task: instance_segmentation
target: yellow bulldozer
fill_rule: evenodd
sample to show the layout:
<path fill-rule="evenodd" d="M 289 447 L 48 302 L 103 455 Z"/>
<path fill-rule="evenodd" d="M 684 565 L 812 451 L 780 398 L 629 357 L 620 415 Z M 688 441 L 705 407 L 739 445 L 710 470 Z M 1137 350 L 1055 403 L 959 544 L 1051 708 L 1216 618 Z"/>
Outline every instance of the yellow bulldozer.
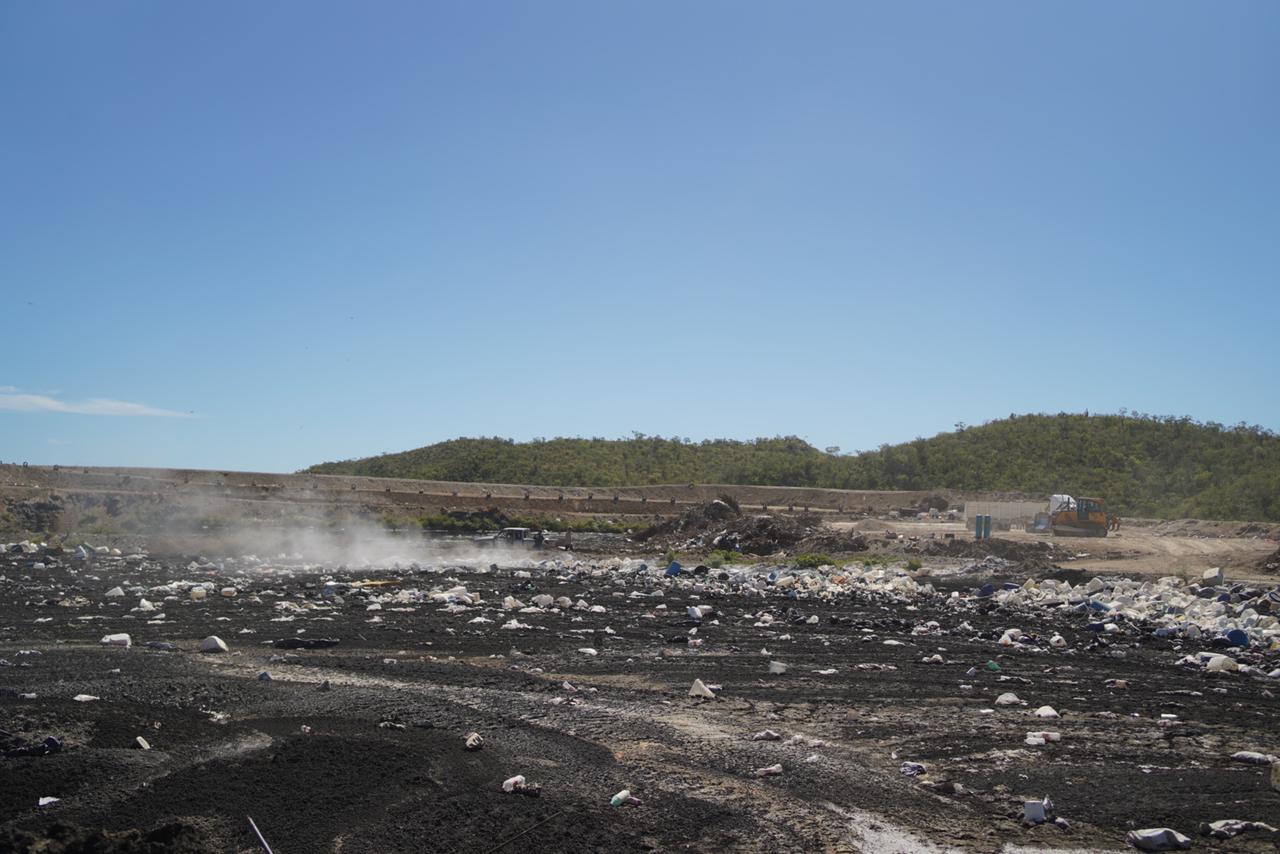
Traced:
<path fill-rule="evenodd" d="M 1054 496 L 1050 518 L 1052 534 L 1060 536 L 1085 536 L 1106 537 L 1109 529 L 1116 529 L 1117 521 L 1106 512 L 1104 501 L 1100 498 L 1082 497 L 1072 498 L 1070 495 Z"/>

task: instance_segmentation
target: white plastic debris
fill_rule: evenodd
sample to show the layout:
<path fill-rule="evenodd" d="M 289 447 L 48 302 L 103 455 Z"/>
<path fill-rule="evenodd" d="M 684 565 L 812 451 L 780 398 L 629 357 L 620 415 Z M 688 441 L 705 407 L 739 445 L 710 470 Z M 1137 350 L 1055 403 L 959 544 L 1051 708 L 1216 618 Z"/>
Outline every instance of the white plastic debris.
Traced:
<path fill-rule="evenodd" d="M 225 653 L 229 651 L 227 644 L 217 636 L 212 635 L 207 637 L 201 642 L 200 651 L 207 653 Z"/>
<path fill-rule="evenodd" d="M 1131 845 L 1140 850 L 1153 852 L 1190 849 L 1192 841 L 1187 837 L 1169 828 L 1150 828 L 1131 831 L 1126 835 L 1126 841 Z"/>
<path fill-rule="evenodd" d="M 1021 701 L 1015 693 L 1007 692 L 1002 694 L 995 700 L 995 704 L 999 706 L 1020 705 L 1025 705 L 1025 701 Z"/>
<path fill-rule="evenodd" d="M 699 678 L 695 678 L 688 692 L 688 696 L 697 698 L 714 699 L 715 695 Z"/>
<path fill-rule="evenodd" d="M 1058 712 L 1050 706 L 1045 705 L 1032 712 L 1033 716 L 1044 718 L 1059 718 L 1060 716 Z"/>
<path fill-rule="evenodd" d="M 770 661 L 768 671 L 772 675 L 782 675 L 786 673 L 788 669 L 788 667 L 786 663 L 778 661 Z"/>
<path fill-rule="evenodd" d="M 1261 822 L 1227 819 L 1206 823 L 1202 823 L 1199 828 L 1200 834 L 1217 839 L 1228 839 L 1245 832 L 1258 831 L 1276 832 L 1277 828 Z"/>
<path fill-rule="evenodd" d="M 126 633 L 118 633 L 114 634 L 108 634 L 101 639 L 100 644 L 106 646 L 114 646 L 130 648 L 132 644 L 131 636 Z"/>
<path fill-rule="evenodd" d="M 477 732 L 471 732 L 465 737 L 464 746 L 466 750 L 471 751 L 479 750 L 483 745 L 483 737 Z"/>
<path fill-rule="evenodd" d="M 754 772 L 756 777 L 765 777 L 781 775 L 783 772 L 783 766 L 779 763 L 758 769 Z"/>
<path fill-rule="evenodd" d="M 121 598 L 125 596 L 125 593 L 122 587 L 116 586 L 109 590 L 104 594 L 106 598 Z"/>
<path fill-rule="evenodd" d="M 98 696 L 81 693 L 74 696 L 72 700 L 79 702 L 89 702 L 96 701 L 100 699 Z"/>

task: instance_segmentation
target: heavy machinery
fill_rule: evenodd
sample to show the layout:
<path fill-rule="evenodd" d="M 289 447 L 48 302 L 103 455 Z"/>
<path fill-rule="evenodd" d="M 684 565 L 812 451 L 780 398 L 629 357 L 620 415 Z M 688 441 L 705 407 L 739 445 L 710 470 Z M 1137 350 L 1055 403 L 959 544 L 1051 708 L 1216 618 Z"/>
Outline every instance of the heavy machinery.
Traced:
<path fill-rule="evenodd" d="M 1085 536 L 1106 537 L 1111 523 L 1103 500 L 1099 498 L 1082 497 L 1076 498 L 1066 495 L 1055 495 L 1051 500 L 1051 512 L 1050 521 L 1052 534 L 1062 536 Z"/>

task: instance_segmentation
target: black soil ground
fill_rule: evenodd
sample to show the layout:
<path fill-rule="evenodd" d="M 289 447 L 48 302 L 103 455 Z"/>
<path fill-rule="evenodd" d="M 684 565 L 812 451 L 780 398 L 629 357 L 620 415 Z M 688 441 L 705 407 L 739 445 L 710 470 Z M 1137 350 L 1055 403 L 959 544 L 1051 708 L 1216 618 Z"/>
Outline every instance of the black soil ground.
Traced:
<path fill-rule="evenodd" d="M 1134 626 L 1102 643 L 1082 615 L 1012 613 L 946 591 L 913 599 L 857 593 L 829 599 L 731 589 L 711 575 L 670 581 L 653 574 L 548 565 L 405 568 L 358 573 L 331 567 L 268 564 L 260 568 L 166 559 L 8 555 L 0 559 L 0 743 L 11 755 L 54 735 L 60 752 L 0 757 L 0 851 L 247 852 L 259 850 L 250 815 L 276 852 L 875 851 L 1045 849 L 1123 850 L 1127 830 L 1167 825 L 1195 838 L 1198 850 L 1275 852 L 1277 835 L 1256 832 L 1218 843 L 1195 835 L 1198 823 L 1233 817 L 1280 825 L 1280 794 L 1269 786 L 1269 768 L 1230 760 L 1239 749 L 1280 755 L 1280 682 L 1176 666 L 1193 649 Z M 236 597 L 140 594 L 133 589 L 186 580 L 236 586 Z M 529 602 L 541 592 L 606 609 L 503 612 L 505 595 Z M 1048 795 L 1071 827 L 1021 825 L 1022 801 Z M 419 594 L 459 586 L 482 595 L 484 604 L 450 609 Z M 502 792 L 502 780 L 520 774 L 541 787 L 540 798 Z M 338 638 L 329 649 L 283 651 L 278 639 Z M 996 639 L 1015 625 L 1032 639 L 1021 650 L 1001 646 Z M 1026 733 L 1059 730 L 1063 740 L 1037 748 L 1024 745 Z M 713 701 L 686 696 L 694 678 L 720 687 Z M 228 642 L 228 654 L 201 654 L 198 643 L 212 633 Z M 712 605 L 717 612 L 696 625 L 686 615 L 688 605 Z M 613 809 L 609 798 L 625 787 L 643 802 Z M 133 648 L 103 647 L 100 638 L 128 631 Z M 1028 705 L 997 708 L 995 697 L 1013 691 Z M 483 749 L 468 753 L 462 740 L 472 730 L 484 736 Z M 1062 713 L 1056 721 L 1029 716 L 1043 704 Z M 907 760 L 927 767 L 917 778 L 899 771 Z M 337 579 L 341 605 L 325 595 L 325 582 Z M 755 770 L 778 763 L 783 774 L 757 778 Z M 1070 642 L 1064 651 L 1046 642 L 1057 631 Z M 348 583 L 374 579 L 390 585 L 352 589 Z M 1253 653 L 1258 663 L 1275 667 L 1276 654 Z M 786 674 L 770 675 L 769 661 L 785 662 Z M 104 597 L 117 584 L 130 592 L 123 598 Z M 134 611 L 144 595 L 157 610 Z M 766 728 L 780 741 L 753 741 Z M 512 618 L 530 628 L 501 629 Z"/>

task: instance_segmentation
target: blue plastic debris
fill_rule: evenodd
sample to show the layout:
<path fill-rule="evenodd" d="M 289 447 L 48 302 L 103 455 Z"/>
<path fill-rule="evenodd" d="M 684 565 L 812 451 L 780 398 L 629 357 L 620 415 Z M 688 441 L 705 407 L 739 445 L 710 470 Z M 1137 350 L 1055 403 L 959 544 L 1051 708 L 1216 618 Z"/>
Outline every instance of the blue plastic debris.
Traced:
<path fill-rule="evenodd" d="M 664 576 L 671 577 L 678 576 L 681 572 L 682 567 L 678 561 L 673 560 L 665 571 Z"/>
<path fill-rule="evenodd" d="M 994 595 L 994 586 L 987 584 L 981 587 L 977 592 L 978 598 L 988 598 Z"/>
<path fill-rule="evenodd" d="M 1240 629 L 1232 629 L 1226 633 L 1225 637 L 1232 646 L 1243 647 L 1247 647 L 1250 643 L 1248 634 L 1244 631 Z"/>

